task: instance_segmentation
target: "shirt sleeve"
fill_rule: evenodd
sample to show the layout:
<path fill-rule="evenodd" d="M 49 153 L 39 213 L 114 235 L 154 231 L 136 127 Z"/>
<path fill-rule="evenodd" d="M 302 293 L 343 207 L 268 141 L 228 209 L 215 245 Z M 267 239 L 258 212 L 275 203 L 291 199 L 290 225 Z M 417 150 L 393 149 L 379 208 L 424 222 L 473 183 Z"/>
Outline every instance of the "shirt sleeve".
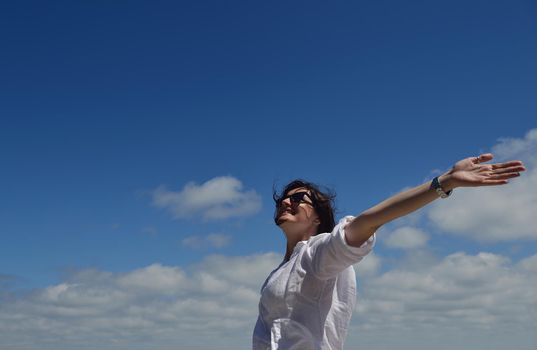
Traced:
<path fill-rule="evenodd" d="M 314 236 L 308 241 L 306 249 L 301 260 L 302 265 L 305 270 L 312 273 L 318 278 L 323 280 L 332 278 L 348 267 L 361 261 L 373 248 L 376 240 L 376 232 L 368 240 L 358 247 L 350 246 L 347 242 L 345 236 L 345 227 L 355 218 L 352 216 L 346 216 L 340 220 L 331 233 L 325 233 Z"/>

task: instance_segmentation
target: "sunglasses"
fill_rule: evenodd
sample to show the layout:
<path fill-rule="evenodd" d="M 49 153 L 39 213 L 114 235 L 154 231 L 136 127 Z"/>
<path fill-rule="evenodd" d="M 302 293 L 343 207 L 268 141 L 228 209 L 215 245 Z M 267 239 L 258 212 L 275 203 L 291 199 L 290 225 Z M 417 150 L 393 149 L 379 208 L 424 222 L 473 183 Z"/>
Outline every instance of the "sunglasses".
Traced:
<path fill-rule="evenodd" d="M 315 206 L 314 201 L 310 194 L 306 192 L 297 192 L 286 196 L 284 196 L 276 200 L 276 205 L 279 207 L 285 199 L 289 198 L 291 203 L 291 205 L 296 205 L 302 203 L 306 203 Z M 313 202 L 306 201 L 304 198 L 306 195 Z"/>

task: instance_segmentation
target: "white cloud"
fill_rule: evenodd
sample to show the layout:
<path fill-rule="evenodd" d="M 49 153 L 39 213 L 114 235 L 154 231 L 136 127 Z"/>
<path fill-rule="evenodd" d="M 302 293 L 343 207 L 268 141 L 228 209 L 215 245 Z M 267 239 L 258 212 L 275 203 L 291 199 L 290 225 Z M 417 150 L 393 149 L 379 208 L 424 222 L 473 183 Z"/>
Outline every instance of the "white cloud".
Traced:
<path fill-rule="evenodd" d="M 413 227 L 406 226 L 395 229 L 392 233 L 388 234 L 383 241 L 387 246 L 393 248 L 408 249 L 424 247 L 429 239 L 428 235 L 420 229 Z"/>
<path fill-rule="evenodd" d="M 215 255 L 209 256 L 203 260 L 200 264 L 196 266 L 196 271 L 207 271 L 214 275 L 220 276 L 229 281 L 238 285 L 243 285 L 258 291 L 270 271 L 277 267 L 282 262 L 282 256 L 275 253 L 268 253 L 261 255 L 256 255 L 232 257 L 220 255 Z"/>
<path fill-rule="evenodd" d="M 158 264 L 153 264 L 144 268 L 135 270 L 131 272 L 118 277 L 116 281 L 119 287 L 132 290 L 136 290 L 140 292 L 145 292 L 169 294 L 175 294 L 183 290 L 188 284 L 187 278 L 184 272 L 177 267 L 169 267 Z"/>
<path fill-rule="evenodd" d="M 537 254 L 530 257 L 524 259 L 519 262 L 518 266 L 522 269 L 529 272 L 537 273 Z"/>
<path fill-rule="evenodd" d="M 265 278 L 281 262 L 282 256 L 273 252 L 259 255 L 233 257 L 218 255 L 209 256 L 198 264 L 183 268 L 156 264 L 120 274 L 90 269 L 77 272 L 62 283 L 21 295 L 9 302 L 0 303 L 0 338 L 4 347 L 11 350 L 28 349 L 135 349 L 157 348 L 162 349 L 251 349 L 250 338 L 256 318 L 259 290 Z M 361 291 L 345 349 L 364 347 L 374 350 L 390 348 L 397 343 L 399 349 L 425 350 L 433 347 L 447 350 L 456 341 L 460 348 L 478 349 L 483 348 L 497 349 L 509 342 L 522 350 L 533 349 L 532 336 L 537 325 L 537 254 L 514 264 L 504 256 L 488 253 L 473 255 L 456 253 L 429 264 L 418 266 L 399 265 L 393 270 L 379 273 L 381 257 L 370 255 L 356 266 Z M 448 338 L 455 335 L 457 339 L 447 343 Z"/>
<path fill-rule="evenodd" d="M 537 275 L 534 269 L 537 265 L 537 256 L 530 257 L 518 264 L 512 264 L 509 259 L 503 256 L 489 253 L 470 255 L 463 253 L 455 253 L 433 264 L 424 265 L 420 268 L 398 268 L 364 281 L 362 297 L 358 302 L 348 344 L 372 344 L 368 348 L 378 349 L 389 348 L 396 344 L 401 349 L 425 349 L 430 348 L 449 349 L 454 347 L 467 349 L 484 348 L 502 349 L 498 344 L 504 345 L 510 343 L 518 349 L 534 349 L 534 330 L 537 325 L 535 313 L 537 309 Z M 448 339 L 452 336 L 456 336 L 456 344 Z M 360 337 L 351 337 L 358 332 Z"/>
<path fill-rule="evenodd" d="M 249 349 L 252 330 L 256 319 L 259 290 L 265 278 L 281 261 L 281 256 L 272 253 L 242 257 L 211 256 L 186 271 L 178 267 L 155 264 L 123 274 L 118 274 L 90 269 L 78 272 L 62 283 L 21 295 L 8 303 L 0 303 L 0 336 L 2 347 L 10 350 L 27 349 L 145 349 L 149 348 L 168 349 L 214 349 L 218 348 Z"/>
<path fill-rule="evenodd" d="M 499 143 L 492 148 L 492 152 L 498 160 L 520 159 L 525 161 L 528 165 L 533 167 L 537 166 L 537 127 L 536 129 L 532 129 L 527 132 L 524 138 L 500 138 Z"/>
<path fill-rule="evenodd" d="M 529 132 L 524 139 L 501 139 L 500 143 L 493 147 L 493 152 L 498 155 L 498 160 L 503 161 L 511 159 L 519 159 L 525 162 L 527 171 L 518 178 L 512 179 L 508 185 L 493 187 L 467 188 L 456 189 L 450 199 L 435 201 L 428 210 L 428 215 L 432 222 L 447 233 L 462 235 L 468 238 L 483 241 L 506 241 L 520 239 L 537 239 L 537 217 L 536 213 L 537 201 L 537 128 Z"/>
<path fill-rule="evenodd" d="M 260 197 L 254 190 L 244 191 L 242 183 L 236 178 L 230 176 L 216 177 L 200 185 L 192 182 L 185 185 L 181 192 L 168 191 L 163 185 L 153 191 L 153 204 L 158 207 L 168 209 L 174 218 L 188 218 L 200 215 L 203 218 L 207 220 L 222 219 L 251 215 L 258 212 L 261 207 L 261 201 Z"/>
<path fill-rule="evenodd" d="M 219 234 L 209 234 L 207 237 L 207 241 L 214 247 L 216 248 L 220 248 L 225 246 L 229 244 L 231 238 L 229 235 Z"/>
<path fill-rule="evenodd" d="M 206 247 L 222 248 L 230 244 L 231 239 L 231 235 L 213 233 L 206 236 L 189 236 L 182 240 L 182 244 L 185 246 L 198 249 Z"/>
<path fill-rule="evenodd" d="M 354 266 L 356 273 L 359 279 L 364 276 L 370 276 L 376 274 L 379 270 L 381 266 L 381 258 L 373 252 L 370 252 L 364 259 Z"/>

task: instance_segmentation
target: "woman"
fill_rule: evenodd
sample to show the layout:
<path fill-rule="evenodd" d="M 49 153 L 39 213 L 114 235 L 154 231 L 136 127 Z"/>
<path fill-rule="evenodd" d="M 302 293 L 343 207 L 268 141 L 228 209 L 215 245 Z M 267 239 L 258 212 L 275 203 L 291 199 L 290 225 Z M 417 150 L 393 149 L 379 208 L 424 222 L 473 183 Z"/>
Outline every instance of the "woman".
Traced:
<path fill-rule="evenodd" d="M 267 278 L 261 290 L 258 319 L 253 333 L 253 349 L 290 350 L 338 350 L 343 348 L 343 344 L 354 307 L 356 295 L 356 284 L 353 266 L 370 252 L 375 242 L 375 232 L 384 224 L 415 211 L 439 197 L 447 198 L 456 187 L 492 186 L 505 184 L 526 169 L 521 161 L 490 164 L 483 164 L 493 159 L 492 154 L 483 154 L 477 157 L 467 158 L 456 163 L 451 170 L 431 181 L 396 195 L 354 217 L 348 216 L 342 219 L 335 225 L 331 202 L 333 198 L 322 192 L 313 184 L 298 180 L 292 182 L 283 189 L 282 196 L 274 196 L 276 202 L 275 221 L 285 234 L 287 241 L 286 253 L 283 261 Z"/>

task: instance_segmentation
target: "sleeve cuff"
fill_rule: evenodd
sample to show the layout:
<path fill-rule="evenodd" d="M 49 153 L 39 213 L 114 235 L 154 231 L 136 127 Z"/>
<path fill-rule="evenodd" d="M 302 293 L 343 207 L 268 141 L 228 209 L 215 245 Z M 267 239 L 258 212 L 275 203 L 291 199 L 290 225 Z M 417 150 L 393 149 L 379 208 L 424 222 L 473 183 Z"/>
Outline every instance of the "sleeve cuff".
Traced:
<path fill-rule="evenodd" d="M 340 240 L 347 250 L 354 255 L 359 256 L 364 256 L 368 254 L 373 248 L 375 244 L 376 240 L 376 232 L 366 241 L 359 247 L 355 247 L 348 244 L 345 235 L 345 227 L 355 218 L 352 216 L 346 216 L 339 221 L 338 225 L 338 232 L 336 233 L 340 239 Z"/>

